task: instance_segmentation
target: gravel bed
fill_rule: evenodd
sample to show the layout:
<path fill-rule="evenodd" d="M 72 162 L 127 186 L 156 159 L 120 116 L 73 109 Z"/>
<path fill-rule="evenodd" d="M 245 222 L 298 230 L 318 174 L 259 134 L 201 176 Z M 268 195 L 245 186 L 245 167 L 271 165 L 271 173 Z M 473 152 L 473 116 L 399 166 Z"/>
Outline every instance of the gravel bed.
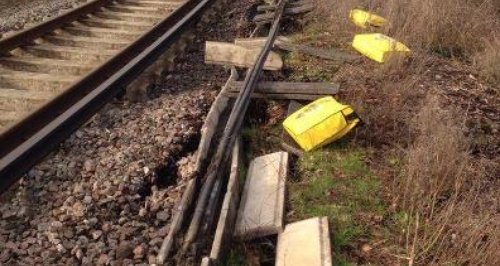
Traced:
<path fill-rule="evenodd" d="M 161 82 L 151 93 L 152 99 L 141 103 L 131 103 L 118 100 L 107 106 L 86 125 L 76 132 L 55 151 L 21 180 L 18 187 L 9 192 L 9 196 L 0 201 L 0 264 L 11 265 L 57 264 L 108 265 L 152 264 L 172 220 L 172 209 L 180 197 L 193 167 L 193 154 L 199 140 L 201 125 L 215 95 L 228 76 L 228 71 L 222 67 L 204 65 L 203 60 L 203 49 L 205 40 L 230 40 L 243 34 L 239 31 L 250 3 L 243 1 L 230 2 L 219 23 L 204 26 L 205 32 L 197 34 L 197 38 L 184 57 L 180 59 L 176 70 L 163 76 Z"/>
<path fill-rule="evenodd" d="M 3 34 L 7 35 L 15 31 L 21 30 L 26 26 L 44 21 L 56 16 L 70 9 L 75 8 L 87 2 L 87 0 L 0 0 L 0 38 Z"/>

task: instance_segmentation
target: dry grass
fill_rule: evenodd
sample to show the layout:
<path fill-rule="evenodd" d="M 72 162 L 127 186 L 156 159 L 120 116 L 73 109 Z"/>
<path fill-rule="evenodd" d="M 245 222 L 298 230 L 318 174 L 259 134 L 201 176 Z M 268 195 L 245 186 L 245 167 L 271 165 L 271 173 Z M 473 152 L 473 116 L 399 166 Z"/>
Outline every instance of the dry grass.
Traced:
<path fill-rule="evenodd" d="M 317 18 L 318 26 L 322 31 L 328 31 L 341 39 L 352 38 L 352 33 L 364 31 L 354 27 L 347 19 L 350 9 L 360 7 L 382 15 L 390 21 L 389 25 L 382 29 L 372 29 L 372 31 L 383 32 L 404 42 L 415 51 L 435 51 L 447 55 L 472 55 L 484 49 L 486 40 L 499 33 L 500 23 L 498 1 L 494 0 L 391 0 L 387 1 L 377 0 L 353 0 L 349 1 L 343 0 L 334 2 L 328 1 L 319 1 L 319 8 L 326 11 L 326 19 L 331 23 L 325 23 L 325 17 Z"/>
<path fill-rule="evenodd" d="M 408 150 L 407 158 L 408 162 L 404 172 L 397 181 L 396 189 L 400 208 L 407 214 L 406 233 L 401 244 L 405 244 L 409 265 L 498 265 L 500 262 L 497 249 L 499 242 L 500 223 L 498 219 L 496 196 L 497 191 L 487 188 L 496 183 L 484 182 L 485 173 L 477 166 L 471 168 L 471 160 L 467 150 L 467 141 L 464 136 L 462 128 L 463 121 L 457 120 L 457 115 L 452 112 L 441 109 L 438 105 L 438 100 L 430 97 L 412 122 L 413 129 L 418 131 L 415 142 Z"/>
<path fill-rule="evenodd" d="M 403 204 L 402 208 L 411 212 L 420 211 L 424 211 L 432 216 L 433 209 L 440 198 L 444 195 L 449 195 L 456 191 L 463 182 L 463 173 L 468 163 L 468 156 L 466 152 L 466 141 L 458 122 L 454 115 L 439 108 L 437 98 L 429 98 L 411 123 L 413 130 L 417 132 L 415 141 L 408 151 L 408 165 L 406 173 L 402 193 Z M 428 197 L 430 200 L 423 205 L 421 199 Z"/>
<path fill-rule="evenodd" d="M 399 216 L 403 231 L 393 231 L 394 235 L 399 235 L 394 243 L 402 248 L 402 254 L 391 254 L 404 259 L 400 263 L 414 265 L 500 265 L 500 216 L 498 211 L 499 157 L 492 159 L 479 151 L 471 155 L 470 145 L 476 141 L 466 138 L 464 125 L 467 118 L 479 121 L 493 105 L 487 108 L 470 108 L 471 103 L 479 107 L 485 105 L 471 100 L 475 98 L 487 98 L 485 93 L 496 94 L 477 88 L 489 87 L 482 81 L 487 81 L 498 90 L 500 81 L 500 1 L 494 0 L 341 0 L 337 1 L 319 0 L 319 7 L 321 11 L 313 20 L 302 41 L 315 45 L 347 47 L 354 34 L 368 31 L 383 32 L 407 44 L 415 52 L 412 60 L 381 65 L 367 63 L 342 66 L 333 79 L 342 83 L 344 87 L 339 99 L 354 106 L 368 123 L 362 128 L 358 128 L 355 143 L 376 148 L 380 153 L 375 157 L 386 157 L 390 154 L 402 154 L 401 172 L 392 169 L 386 180 L 395 184 L 387 192 L 395 204 L 395 211 Z M 349 10 L 355 7 L 363 7 L 387 18 L 392 23 L 384 29 L 359 30 L 347 20 Z M 456 93 L 457 88 L 465 87 L 474 97 Z M 474 66 L 480 74 L 479 81 L 471 75 Z M 477 110 L 469 118 L 469 110 Z M 453 103 L 443 107 L 443 102 Z M 473 137 L 468 128 L 468 137 Z M 457 113 L 455 107 L 462 108 Z"/>
<path fill-rule="evenodd" d="M 354 34 L 368 31 L 384 33 L 403 42 L 415 53 L 422 57 L 428 54 L 438 54 L 442 56 L 458 58 L 466 62 L 475 60 L 484 77 L 495 84 L 500 80 L 498 76 L 500 65 L 499 59 L 500 19 L 500 1 L 496 0 L 361 0 L 341 0 L 333 2 L 328 0 L 319 0 L 317 9 L 326 11 L 312 18 L 312 27 L 316 33 L 312 39 L 304 40 L 320 45 L 324 44 L 343 47 L 352 40 Z M 381 29 L 374 28 L 365 30 L 357 28 L 348 20 L 349 11 L 356 7 L 360 7 L 383 16 L 390 21 L 389 25 Z"/>
<path fill-rule="evenodd" d="M 495 128 L 495 92 L 491 89 L 499 86 L 500 19 L 498 5 L 500 1 L 488 0 L 374 0 L 370 1 L 354 0 L 320 0 L 317 14 L 306 27 L 304 36 L 298 39 L 303 42 L 324 47 L 341 47 L 351 50 L 348 46 L 355 33 L 370 31 L 383 32 L 407 44 L 414 52 L 411 60 L 392 62 L 381 65 L 364 60 L 336 68 L 308 59 L 299 64 L 306 77 L 314 79 L 317 75 L 323 80 L 330 80 L 343 84 L 339 100 L 352 105 L 367 123 L 358 129 L 350 141 L 351 145 L 377 149 L 370 168 L 388 184 L 387 196 L 389 219 L 396 225 L 388 242 L 374 257 L 402 258 L 398 264 L 423 265 L 499 265 L 500 218 L 498 212 L 499 158 L 488 155 L 487 150 L 496 150 L 494 137 L 487 128 Z M 392 23 L 387 28 L 362 30 L 354 26 L 348 19 L 349 10 L 360 5 L 387 18 Z M 492 122 L 485 121 L 485 131 L 477 130 L 471 121 L 483 128 L 482 122 L 487 116 Z M 486 140 L 487 149 L 477 148 L 482 137 Z"/>
<path fill-rule="evenodd" d="M 480 72 L 481 76 L 486 79 L 493 84 L 500 84 L 500 35 L 491 40 L 486 42 L 486 48 L 475 56 L 475 64 Z M 497 85 L 497 89 L 500 89 L 498 86 Z"/>

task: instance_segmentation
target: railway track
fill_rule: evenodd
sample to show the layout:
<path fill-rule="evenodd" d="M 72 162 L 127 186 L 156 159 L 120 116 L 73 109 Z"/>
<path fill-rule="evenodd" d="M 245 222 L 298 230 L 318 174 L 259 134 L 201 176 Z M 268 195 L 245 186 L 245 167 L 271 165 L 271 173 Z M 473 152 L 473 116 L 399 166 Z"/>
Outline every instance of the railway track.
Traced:
<path fill-rule="evenodd" d="M 116 1 L 104 0 L 95 0 L 55 18 L 0 41 L 0 193 L 4 191 L 60 142 L 90 118 L 104 105 L 159 58 L 165 51 L 177 41 L 183 32 L 192 27 L 214 0 L 120 0 Z"/>

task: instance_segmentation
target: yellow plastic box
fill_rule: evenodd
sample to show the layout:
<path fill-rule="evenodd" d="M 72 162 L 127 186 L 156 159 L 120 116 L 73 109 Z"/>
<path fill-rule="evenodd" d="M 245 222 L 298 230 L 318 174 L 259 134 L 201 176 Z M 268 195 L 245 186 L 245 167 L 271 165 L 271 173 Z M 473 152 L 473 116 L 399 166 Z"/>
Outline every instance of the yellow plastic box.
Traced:
<path fill-rule="evenodd" d="M 366 28 L 367 26 L 371 26 L 380 27 L 386 24 L 386 19 L 378 15 L 365 11 L 361 9 L 353 9 L 352 11 L 351 9 L 349 16 L 352 22 L 357 26 L 362 28 Z"/>
<path fill-rule="evenodd" d="M 397 41 L 392 38 L 379 33 L 371 33 L 369 34 L 361 34 L 355 35 L 352 45 L 357 51 L 371 59 L 380 63 L 384 63 L 389 57 L 394 56 L 408 56 L 411 54 L 411 50 L 403 44 Z"/>
<path fill-rule="evenodd" d="M 338 103 L 333 97 L 329 96 L 319 99 L 303 107 L 286 118 L 283 125 L 288 134 L 298 143 L 301 148 L 307 151 L 326 145 L 342 137 L 355 127 L 360 120 L 350 106 Z"/>

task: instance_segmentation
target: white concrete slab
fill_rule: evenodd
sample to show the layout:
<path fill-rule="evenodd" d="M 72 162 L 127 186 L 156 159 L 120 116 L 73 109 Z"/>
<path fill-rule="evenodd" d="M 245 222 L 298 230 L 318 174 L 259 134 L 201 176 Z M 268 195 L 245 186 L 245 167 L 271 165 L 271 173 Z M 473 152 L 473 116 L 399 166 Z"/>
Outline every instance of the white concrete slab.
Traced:
<path fill-rule="evenodd" d="M 288 169 L 288 153 L 284 152 L 277 152 L 256 158 L 250 163 L 239 209 L 235 233 L 236 236 L 244 239 L 250 239 L 280 233 L 283 229 L 283 219 L 284 205 L 285 187 Z"/>
<path fill-rule="evenodd" d="M 332 266 L 332 260 L 328 223 L 328 222 L 326 217 L 316 217 L 287 225 L 283 233 L 279 234 L 277 251 L 276 266 L 328 266 Z"/>

